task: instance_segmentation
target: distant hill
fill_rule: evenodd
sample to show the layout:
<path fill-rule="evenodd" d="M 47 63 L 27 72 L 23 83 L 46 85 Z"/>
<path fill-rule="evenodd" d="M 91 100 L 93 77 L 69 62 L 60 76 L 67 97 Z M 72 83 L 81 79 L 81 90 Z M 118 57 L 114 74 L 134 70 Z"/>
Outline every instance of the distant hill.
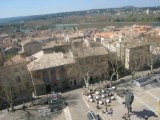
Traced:
<path fill-rule="evenodd" d="M 66 12 L 60 13 L 50 14 L 38 15 L 19 17 L 5 18 L 1 18 L 0 20 L 0 24 L 16 23 L 23 21 L 38 20 L 45 20 L 53 18 L 62 18 L 70 16 L 81 16 L 94 15 L 107 13 L 116 14 L 118 12 L 128 12 L 136 10 L 134 9 L 139 9 L 139 11 L 143 11 L 148 9 L 153 10 L 160 10 L 160 9 L 159 5 L 158 7 L 144 7 L 142 8 L 130 6 L 124 6 L 126 7 L 116 8 L 112 8 L 100 9 L 96 9 L 81 11 Z"/>

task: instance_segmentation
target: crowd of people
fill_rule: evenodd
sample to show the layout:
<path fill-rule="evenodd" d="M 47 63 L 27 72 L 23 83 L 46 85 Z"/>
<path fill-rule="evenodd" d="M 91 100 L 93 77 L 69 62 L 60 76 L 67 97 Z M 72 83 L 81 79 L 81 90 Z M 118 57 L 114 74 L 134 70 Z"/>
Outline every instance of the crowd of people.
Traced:
<path fill-rule="evenodd" d="M 101 111 L 103 112 L 103 114 L 111 115 L 111 117 L 113 113 L 113 109 L 112 108 L 108 109 L 106 106 L 106 110 Z"/>
<path fill-rule="evenodd" d="M 131 120 L 130 115 L 126 114 L 122 116 L 122 119 L 127 120 Z"/>

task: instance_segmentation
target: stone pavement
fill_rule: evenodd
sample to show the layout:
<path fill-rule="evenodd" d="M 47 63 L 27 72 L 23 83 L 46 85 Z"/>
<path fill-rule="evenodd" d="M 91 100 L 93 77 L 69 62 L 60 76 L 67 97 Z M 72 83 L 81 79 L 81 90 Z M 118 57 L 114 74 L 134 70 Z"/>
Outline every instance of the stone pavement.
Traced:
<path fill-rule="evenodd" d="M 132 106 L 133 108 L 133 113 L 130 113 L 130 116 L 131 120 L 158 120 L 160 119 L 156 117 L 154 113 L 155 112 L 150 111 L 147 107 L 140 103 L 139 101 L 135 100 Z M 113 108 L 114 111 L 112 116 L 107 116 L 111 119 L 109 120 L 123 120 L 122 117 L 126 112 L 127 114 L 127 110 L 124 105 L 118 105 L 120 106 L 115 106 L 117 107 Z"/>
<path fill-rule="evenodd" d="M 126 89 L 126 88 L 131 90 L 134 94 L 135 98 L 133 103 L 132 106 L 133 113 L 130 114 L 130 116 L 131 120 L 160 120 L 160 118 L 158 118 L 156 114 L 157 112 L 157 101 L 160 100 L 160 84 L 158 83 L 154 83 L 141 88 L 138 87 L 133 84 L 133 83 L 130 82 L 122 84 L 118 85 L 117 84 L 117 89 Z M 111 102 L 110 106 L 108 108 L 112 107 L 114 111 L 112 116 L 104 114 L 102 114 L 102 110 L 106 108 L 101 106 L 99 106 L 103 108 L 99 110 L 96 109 L 96 104 L 94 103 L 88 102 L 86 98 L 85 99 L 86 106 L 95 112 L 99 114 L 105 120 L 123 120 L 122 117 L 126 112 L 127 114 L 127 110 L 125 107 L 121 102 L 125 100 L 123 99 L 120 101 L 115 101 Z M 94 88 L 99 87 L 96 85 L 89 88 Z"/>
<path fill-rule="evenodd" d="M 87 111 L 89 110 L 93 110 L 93 111 L 101 116 L 103 120 L 123 120 L 122 117 L 126 112 L 127 114 L 127 110 L 122 103 L 117 100 L 111 102 L 110 106 L 107 107 L 109 108 L 113 108 L 114 111 L 112 116 L 108 116 L 108 115 L 102 113 L 102 109 L 105 109 L 105 107 L 99 110 L 96 109 L 96 105 L 97 104 L 88 102 L 84 95 L 83 94 L 86 89 L 81 88 L 75 90 L 64 93 L 63 93 L 66 97 L 70 105 L 66 110 L 64 110 L 60 113 L 56 113 L 51 116 L 53 120 L 86 120 L 87 118 Z M 139 88 L 130 82 L 122 84 L 118 85 L 117 84 L 117 88 L 121 88 L 123 89 L 127 88 L 133 91 L 134 95 L 135 95 L 135 99 L 132 106 L 133 108 L 133 113 L 131 113 L 131 120 L 160 120 L 160 119 L 154 116 L 154 112 L 155 114 L 157 110 L 157 100 L 160 99 L 160 85 L 156 84 L 148 85 L 142 88 Z M 5 114 L 0 114 L 0 120 L 9 120 L 14 120 L 11 114 L 10 113 L 10 118 L 9 118 L 7 113 L 6 110 L 2 112 Z M 94 89 L 98 87 L 98 84 L 94 86 L 90 86 L 91 89 Z M 106 83 L 104 83 L 100 85 L 105 87 Z M 18 113 L 16 113 L 16 115 L 13 114 L 14 117 L 18 116 Z M 22 105 L 20 105 L 16 107 L 22 107 Z M 39 118 L 38 120 L 42 119 L 38 117 Z M 6 119 L 6 115 L 8 118 Z M 28 102 L 27 105 L 29 104 Z M 35 115 L 37 114 L 36 112 Z"/>
<path fill-rule="evenodd" d="M 160 120 L 160 118 L 158 118 L 156 117 L 157 109 L 157 100 L 160 100 L 160 88 L 158 83 L 151 84 L 146 86 L 142 88 L 137 88 L 139 87 L 135 86 L 131 83 L 127 83 L 119 86 L 121 87 L 120 88 L 124 87 L 122 88 L 126 89 L 125 88 L 129 89 L 133 91 L 135 97 L 134 101 L 132 105 L 133 113 L 131 113 L 131 120 Z M 126 112 L 127 114 L 127 109 L 125 109 L 123 105 L 119 105 L 114 109 L 114 113 L 112 117 L 111 115 L 110 118 L 112 120 L 123 120 L 122 117 Z"/>

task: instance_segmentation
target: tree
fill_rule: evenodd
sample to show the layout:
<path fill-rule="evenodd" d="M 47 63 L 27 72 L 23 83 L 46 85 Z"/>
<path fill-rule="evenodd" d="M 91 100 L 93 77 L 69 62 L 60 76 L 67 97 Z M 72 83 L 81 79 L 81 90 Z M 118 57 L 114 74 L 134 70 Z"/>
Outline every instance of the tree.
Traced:
<path fill-rule="evenodd" d="M 134 78 L 134 74 L 135 76 L 136 71 L 141 70 L 145 69 L 143 68 L 146 67 L 147 63 L 147 57 L 150 53 L 149 48 L 151 47 L 147 44 L 139 43 L 140 44 L 139 46 L 135 46 L 134 48 L 134 46 L 131 48 L 130 49 L 129 68 L 130 69 L 132 73 L 131 72 L 132 77 L 132 81 Z"/>
<path fill-rule="evenodd" d="M 8 60 L 12 60 L 11 59 L 14 55 L 14 53 L 12 52 L 7 52 L 9 53 L 6 53 L 5 58 L 6 62 Z"/>
<path fill-rule="evenodd" d="M 95 78 L 102 79 L 106 70 L 108 64 L 107 57 L 107 52 L 103 50 L 105 50 L 105 49 L 98 47 L 87 47 L 81 46 L 79 47 L 72 47 L 72 51 L 74 54 L 75 59 L 75 63 L 72 68 L 71 72 L 77 76 L 77 79 L 83 79 L 84 82 L 86 86 L 89 86 L 89 83 L 93 82 L 94 80 L 90 78 Z M 98 52 L 100 52 L 97 49 L 101 50 L 105 53 L 100 55 Z"/>
<path fill-rule="evenodd" d="M 77 55 L 76 57 L 75 55 L 75 64 L 73 65 L 72 72 L 77 75 L 77 79 L 81 79 L 81 78 L 83 79 L 86 86 L 89 90 L 89 82 L 91 81 L 89 81 L 91 74 L 93 71 L 93 65 L 92 60 L 84 55 L 85 54 L 85 50 L 83 49 L 76 48 L 75 50 L 74 48 L 74 54 L 76 51 Z"/>
<path fill-rule="evenodd" d="M 154 66 L 158 60 L 158 56 L 160 53 L 160 47 L 159 38 L 155 35 L 148 35 L 146 36 L 145 37 L 145 42 L 150 44 L 150 52 L 147 56 L 147 60 L 148 64 L 147 64 L 150 68 L 151 74 L 153 71 Z"/>
<path fill-rule="evenodd" d="M 99 89 L 101 86 L 102 79 L 103 80 L 107 78 L 108 68 L 109 70 L 108 65 L 108 54 L 106 55 L 100 56 L 102 55 L 97 56 L 93 59 L 95 59 L 95 65 L 92 66 L 96 68 L 93 69 L 95 70 L 94 74 L 98 77 Z"/>
<path fill-rule="evenodd" d="M 23 63 L 15 64 L 14 64 L 0 68 L 0 98 L 9 104 L 13 112 L 14 110 L 14 101 L 17 100 L 25 100 L 23 99 L 30 96 L 27 96 L 27 90 L 26 92 L 27 83 L 31 84 L 30 77 L 27 68 L 27 62 L 21 62 Z M 32 89 L 32 86 L 30 85 L 29 84 L 28 89 Z"/>
<path fill-rule="evenodd" d="M 0 87 L 1 88 L 0 99 L 4 100 L 5 101 L 9 104 L 12 111 L 14 111 L 13 98 L 13 89 L 14 89 L 12 85 L 12 82 L 11 81 L 7 81 L 6 83 L 5 81 L 5 84 L 1 82 Z"/>
<path fill-rule="evenodd" d="M 155 59 L 154 54 L 155 49 L 151 46 L 150 49 L 150 54 L 148 54 L 147 59 L 148 64 L 147 64 L 150 68 L 151 73 L 152 73 L 154 65 L 154 57 Z"/>
<path fill-rule="evenodd" d="M 117 56 L 116 53 L 109 52 L 109 68 L 111 68 L 109 72 L 108 71 L 108 75 L 111 77 L 109 77 L 110 85 L 111 87 L 113 78 L 115 75 L 117 80 L 119 79 L 119 71 L 122 66 L 120 61 L 119 61 Z"/>
<path fill-rule="evenodd" d="M 33 89 L 33 85 L 31 88 L 31 85 L 27 82 L 25 86 L 26 88 L 27 93 L 31 101 L 31 105 L 34 105 L 34 101 L 33 103 L 34 99 L 32 95 Z"/>

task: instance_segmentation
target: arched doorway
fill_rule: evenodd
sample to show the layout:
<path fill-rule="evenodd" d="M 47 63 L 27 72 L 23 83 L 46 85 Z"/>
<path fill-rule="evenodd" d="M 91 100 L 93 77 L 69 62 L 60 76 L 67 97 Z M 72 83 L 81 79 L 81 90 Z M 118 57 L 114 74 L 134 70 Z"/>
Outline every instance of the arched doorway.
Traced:
<path fill-rule="evenodd" d="M 74 86 L 78 85 L 77 84 L 76 80 L 74 80 Z"/>
<path fill-rule="evenodd" d="M 51 93 L 51 86 L 50 85 L 46 85 L 46 91 L 47 93 Z"/>
<path fill-rule="evenodd" d="M 58 85 L 56 84 L 54 84 L 54 89 L 55 91 L 58 90 Z"/>
<path fill-rule="evenodd" d="M 92 76 L 91 76 L 89 80 L 89 83 L 92 84 L 94 83 L 94 80 Z"/>
<path fill-rule="evenodd" d="M 66 83 L 64 82 L 62 82 L 62 88 L 65 89 L 66 87 Z"/>

